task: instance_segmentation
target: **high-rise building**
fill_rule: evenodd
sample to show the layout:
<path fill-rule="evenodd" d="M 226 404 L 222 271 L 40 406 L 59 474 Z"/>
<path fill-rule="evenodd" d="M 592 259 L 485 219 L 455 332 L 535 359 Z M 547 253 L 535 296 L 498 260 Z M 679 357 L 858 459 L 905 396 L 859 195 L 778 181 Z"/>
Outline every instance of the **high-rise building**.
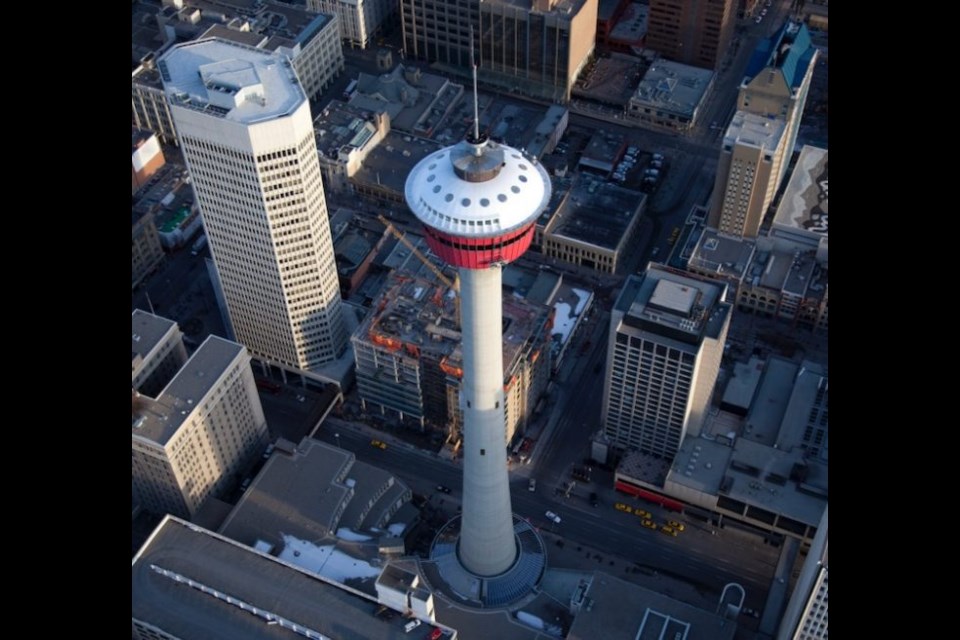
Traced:
<path fill-rule="evenodd" d="M 722 233 L 732 236 L 747 238 L 756 238 L 761 224 L 777 190 L 782 167 L 789 158 L 786 153 L 787 140 L 784 131 L 785 122 L 780 119 L 764 117 L 737 110 L 725 133 L 719 159 L 714 192 L 722 196 L 714 198 L 708 225 Z"/>
<path fill-rule="evenodd" d="M 502 288 L 502 266 L 520 257 L 532 242 L 537 218 L 550 201 L 550 180 L 544 168 L 518 150 L 496 143 L 479 134 L 476 118 L 472 132 L 463 142 L 428 155 L 414 167 L 406 181 L 405 194 L 408 205 L 425 227 L 429 247 L 439 258 L 459 268 L 461 304 L 462 372 L 460 403 L 463 416 L 463 489 L 461 525 L 456 548 L 458 562 L 475 577 L 490 578 L 506 573 L 515 567 L 520 548 L 511 507 L 505 445 Z M 494 590 L 479 589 L 492 599 Z"/>
<path fill-rule="evenodd" d="M 264 0 L 253 3 L 237 3 L 230 0 L 176 0 L 168 3 L 146 24 L 137 24 L 142 36 L 134 39 L 134 51 L 140 50 L 148 43 L 155 48 L 141 58 L 137 55 L 140 64 L 132 73 L 132 107 L 134 124 L 140 128 L 154 131 L 165 144 L 176 144 L 176 133 L 155 60 L 170 44 L 212 37 L 232 41 L 289 57 L 306 94 L 311 99 L 317 98 L 333 83 L 344 67 L 339 16 L 328 13 L 319 13 L 273 0 Z"/>
<path fill-rule="evenodd" d="M 793 151 L 817 56 L 817 49 L 813 47 L 806 26 L 788 21 L 777 33 L 760 43 L 753 53 L 740 86 L 736 113 L 725 135 L 716 177 L 715 189 L 708 224 L 724 233 L 744 237 L 756 237 L 764 217 L 782 182 Z"/>
<path fill-rule="evenodd" d="M 186 363 L 154 397 L 134 389 L 132 412 L 132 474 L 134 495 L 144 508 L 158 514 L 168 513 L 187 518 L 192 518 L 209 497 L 220 495 L 237 481 L 239 472 L 259 450 L 267 436 L 266 424 L 250 364 L 251 358 L 244 346 L 210 335 Z M 153 376 L 167 371 L 166 363 L 178 361 L 175 324 L 142 312 L 134 312 L 134 382 L 138 380 L 137 343 L 156 340 L 154 347 L 148 350 L 149 360 L 141 363 L 145 373 L 154 363 Z M 174 325 L 159 335 L 167 323 Z"/>
<path fill-rule="evenodd" d="M 780 625 L 776 640 L 828 640 L 828 511 L 826 507 L 820 522 Z"/>
<path fill-rule="evenodd" d="M 337 15 L 339 19 L 341 38 L 353 46 L 365 49 L 382 26 L 394 13 L 397 8 L 397 0 L 307 0 L 307 7 L 310 11 L 327 13 Z"/>
<path fill-rule="evenodd" d="M 646 45 L 664 57 L 677 62 L 715 70 L 720 64 L 732 40 L 736 19 L 736 0 L 650 0 Z"/>
<path fill-rule="evenodd" d="M 401 0 L 400 5 L 405 54 L 410 57 L 439 64 L 444 68 L 465 73 L 470 66 L 471 27 L 473 31 L 481 80 L 485 83 L 512 92 L 554 100 L 569 101 L 574 84 L 594 50 L 597 26 L 598 0 L 487 0 L 483 2 L 450 2 L 446 0 Z"/>
<path fill-rule="evenodd" d="M 633 450 L 671 460 L 685 437 L 699 435 L 718 374 L 731 315 L 731 305 L 725 300 L 726 285 L 687 275 L 665 267 L 651 265 L 642 276 L 629 276 L 612 310 L 607 356 L 608 368 L 603 397 L 603 430 L 612 447 L 621 451 Z"/>
<path fill-rule="evenodd" d="M 246 46 L 217 39 L 205 39 L 173 47 L 158 63 L 201 213 L 235 337 L 257 358 L 288 370 L 311 372 L 341 356 L 347 345 L 335 260 L 309 104 L 288 58 Z"/>

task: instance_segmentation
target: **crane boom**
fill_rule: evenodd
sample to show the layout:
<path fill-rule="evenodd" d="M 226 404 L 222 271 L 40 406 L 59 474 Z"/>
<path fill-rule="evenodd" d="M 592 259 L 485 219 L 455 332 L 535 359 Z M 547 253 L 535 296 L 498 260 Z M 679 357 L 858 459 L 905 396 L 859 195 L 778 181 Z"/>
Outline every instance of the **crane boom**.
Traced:
<path fill-rule="evenodd" d="M 459 296 L 459 287 L 458 282 L 452 281 L 432 262 L 398 229 L 386 218 L 381 214 L 377 214 L 378 219 L 384 224 L 387 229 L 424 264 L 432 271 L 443 284 L 453 289 L 456 295 Z"/>

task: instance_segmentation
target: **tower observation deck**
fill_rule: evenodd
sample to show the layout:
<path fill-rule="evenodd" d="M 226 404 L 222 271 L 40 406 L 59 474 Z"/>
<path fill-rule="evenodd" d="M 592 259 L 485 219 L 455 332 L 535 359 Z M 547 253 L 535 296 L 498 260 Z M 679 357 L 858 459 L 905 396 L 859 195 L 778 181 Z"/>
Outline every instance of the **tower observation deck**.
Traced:
<path fill-rule="evenodd" d="M 525 573 L 517 567 L 522 540 L 518 539 L 510 500 L 505 441 L 502 345 L 501 267 L 521 256 L 532 242 L 536 220 L 549 201 L 551 193 L 550 179 L 541 165 L 522 152 L 479 135 L 475 125 L 473 133 L 459 143 L 428 155 L 413 168 L 404 187 L 407 205 L 425 226 L 427 242 L 436 256 L 459 268 L 460 279 L 463 370 L 461 399 L 463 414 L 463 501 L 456 552 L 460 566 L 479 580 L 497 577 L 500 583 L 510 572 Z"/>

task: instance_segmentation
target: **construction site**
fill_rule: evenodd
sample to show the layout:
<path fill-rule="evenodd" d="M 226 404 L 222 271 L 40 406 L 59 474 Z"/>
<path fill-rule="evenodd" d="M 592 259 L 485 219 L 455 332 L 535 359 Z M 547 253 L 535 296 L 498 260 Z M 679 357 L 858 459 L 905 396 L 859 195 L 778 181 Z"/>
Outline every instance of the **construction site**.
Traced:
<path fill-rule="evenodd" d="M 404 255 L 401 263 L 390 274 L 371 311 L 351 338 L 355 356 L 357 388 L 364 410 L 371 414 L 379 414 L 391 425 L 416 429 L 444 443 L 442 454 L 454 457 L 460 445 L 462 418 L 459 408 L 459 387 L 463 373 L 459 316 L 458 278 L 453 268 L 440 269 L 421 238 L 411 241 L 386 220 L 380 218 L 401 242 L 395 249 Z M 551 332 L 553 321 L 553 308 L 520 297 L 511 291 L 505 291 L 503 298 L 503 345 L 506 445 L 523 431 L 549 382 L 551 371 Z"/>

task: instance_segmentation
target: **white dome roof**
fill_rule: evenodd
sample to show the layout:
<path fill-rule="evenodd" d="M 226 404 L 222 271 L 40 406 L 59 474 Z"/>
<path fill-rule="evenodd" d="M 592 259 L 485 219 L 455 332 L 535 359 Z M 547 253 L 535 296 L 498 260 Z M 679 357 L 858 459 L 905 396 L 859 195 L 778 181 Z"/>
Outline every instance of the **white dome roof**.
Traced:
<path fill-rule="evenodd" d="M 515 149 L 492 142 L 471 143 L 464 141 L 457 145 L 440 150 L 424 158 L 411 171 L 404 186 L 407 204 L 422 223 L 443 232 L 461 236 L 492 237 L 519 228 L 535 219 L 547 205 L 551 192 L 550 179 L 542 166 Z M 464 171 L 475 172 L 478 181 L 466 180 L 460 174 Z M 498 171 L 496 165 L 502 162 Z"/>

